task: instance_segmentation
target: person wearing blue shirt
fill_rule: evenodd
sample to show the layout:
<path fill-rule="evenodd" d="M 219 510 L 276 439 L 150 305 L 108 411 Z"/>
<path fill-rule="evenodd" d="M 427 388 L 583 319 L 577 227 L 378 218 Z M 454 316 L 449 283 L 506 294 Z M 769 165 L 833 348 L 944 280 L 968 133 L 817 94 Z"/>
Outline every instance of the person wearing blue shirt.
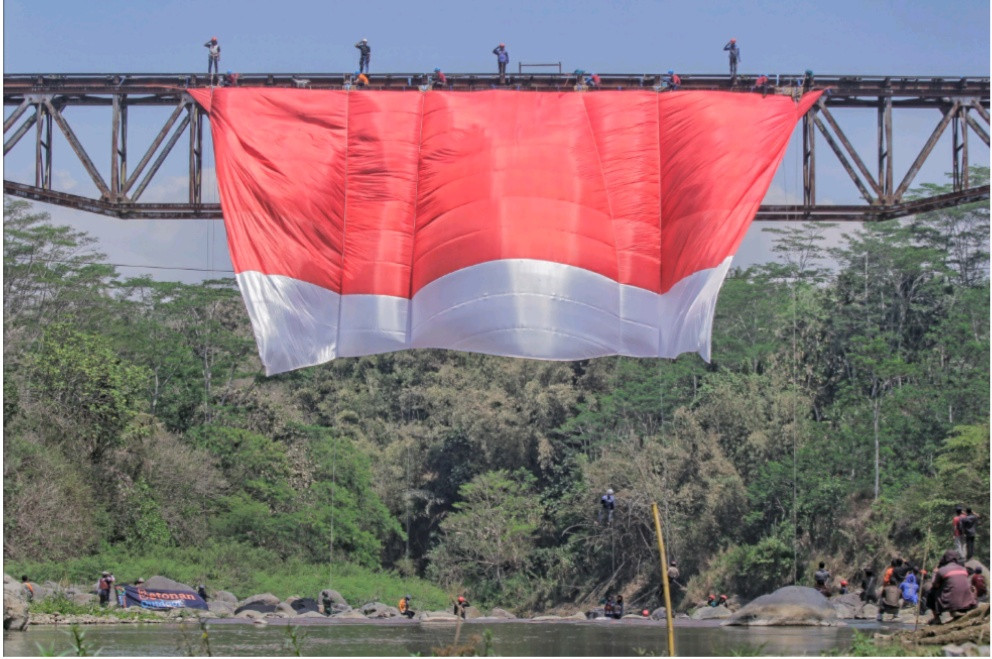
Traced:
<path fill-rule="evenodd" d="M 605 513 L 607 525 L 612 525 L 613 513 L 615 506 L 615 502 L 614 491 L 611 489 L 607 489 L 606 493 L 601 498 L 601 506 L 597 520 L 597 523 L 601 524 Z"/>
<path fill-rule="evenodd" d="M 500 84 L 505 84 L 505 79 L 506 67 L 509 61 L 509 57 L 504 43 L 500 43 L 492 52 L 497 56 L 498 67 L 500 79 Z"/>
<path fill-rule="evenodd" d="M 722 49 L 729 52 L 729 58 L 731 81 L 732 85 L 736 81 L 737 71 L 737 65 L 740 60 L 740 50 L 736 43 L 736 39 L 732 38 Z"/>

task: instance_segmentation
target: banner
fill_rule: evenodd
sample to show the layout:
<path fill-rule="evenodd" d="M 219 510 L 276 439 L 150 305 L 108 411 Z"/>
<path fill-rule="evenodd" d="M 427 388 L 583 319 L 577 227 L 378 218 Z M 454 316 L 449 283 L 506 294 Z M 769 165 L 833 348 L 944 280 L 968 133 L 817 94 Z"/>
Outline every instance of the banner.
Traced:
<path fill-rule="evenodd" d="M 118 602 L 120 606 L 125 608 L 135 606 L 151 609 L 161 609 L 184 608 L 208 610 L 206 602 L 193 591 L 161 590 L 128 585 L 116 587 Z"/>

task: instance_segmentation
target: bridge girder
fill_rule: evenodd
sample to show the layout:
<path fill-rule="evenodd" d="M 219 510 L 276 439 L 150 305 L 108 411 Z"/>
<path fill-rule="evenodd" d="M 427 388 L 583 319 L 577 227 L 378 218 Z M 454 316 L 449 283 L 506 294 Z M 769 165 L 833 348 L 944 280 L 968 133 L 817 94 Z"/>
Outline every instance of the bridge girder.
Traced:
<path fill-rule="evenodd" d="M 221 219 L 220 204 L 202 202 L 203 127 L 207 117 L 186 92 L 188 88 L 205 86 L 206 78 L 191 74 L 10 74 L 4 76 L 4 106 L 15 108 L 4 118 L 4 157 L 34 128 L 35 175 L 33 184 L 4 179 L 5 194 L 125 219 Z M 761 206 L 755 219 L 769 221 L 878 221 L 989 199 L 989 185 L 974 186 L 969 179 L 969 135 L 989 146 L 989 78 L 953 77 L 817 76 L 816 87 L 830 90 L 802 119 L 803 204 Z M 893 109 L 914 109 L 939 113 L 933 132 L 897 183 L 893 164 Z M 110 169 L 101 171 L 81 143 L 63 110 L 76 107 L 110 107 Z M 833 205 L 819 204 L 816 199 L 817 135 L 821 136 L 858 191 L 865 204 Z M 952 134 L 952 193 L 905 201 L 905 195 L 923 164 L 932 158 L 936 144 L 949 128 Z M 524 90 L 565 91 L 575 88 L 576 79 L 568 75 L 515 75 L 501 88 L 495 76 L 484 74 L 448 74 L 449 89 L 463 91 L 503 88 Z M 149 203 L 140 198 L 179 142 L 186 139 L 188 195 L 183 203 Z M 55 189 L 52 177 L 54 123 L 100 194 L 90 198 Z M 847 107 L 877 113 L 877 167 L 870 167 L 843 130 L 833 111 Z M 130 172 L 128 129 L 129 108 L 164 107 L 173 109 Z M 236 82 L 240 86 L 348 89 L 348 74 L 244 74 Z M 682 74 L 682 90 L 705 89 L 750 93 L 751 84 L 746 75 L 733 82 L 726 76 Z M 654 90 L 663 93 L 663 76 L 656 74 L 602 74 L 601 89 Z M 371 88 L 383 90 L 427 89 L 429 75 L 413 74 L 372 75 Z M 773 93 L 797 96 L 802 92 L 797 74 L 771 76 L 778 84 Z"/>

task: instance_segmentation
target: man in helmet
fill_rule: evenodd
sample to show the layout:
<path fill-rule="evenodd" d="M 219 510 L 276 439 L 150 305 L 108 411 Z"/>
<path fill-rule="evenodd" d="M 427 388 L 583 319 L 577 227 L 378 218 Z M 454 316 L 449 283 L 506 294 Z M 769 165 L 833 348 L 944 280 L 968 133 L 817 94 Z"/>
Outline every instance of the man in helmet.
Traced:
<path fill-rule="evenodd" d="M 740 50 L 736 43 L 736 39 L 732 38 L 722 49 L 729 52 L 729 60 L 731 80 L 731 84 L 736 83 L 737 69 L 737 65 L 740 60 Z"/>
<path fill-rule="evenodd" d="M 214 36 L 203 45 L 208 48 L 208 76 L 210 76 L 211 84 L 213 84 L 214 76 L 219 74 L 219 65 L 221 48 L 220 48 L 217 37 Z"/>
<path fill-rule="evenodd" d="M 600 524 L 603 522 L 604 512 L 606 519 L 606 525 L 612 525 L 613 514 L 615 507 L 615 499 L 613 489 L 609 488 L 600 500 L 601 506 L 596 523 Z"/>
<path fill-rule="evenodd" d="M 679 89 L 681 84 L 681 79 L 679 75 L 670 69 L 667 73 L 664 79 L 666 83 L 669 90 L 674 91 Z"/>
<path fill-rule="evenodd" d="M 492 52 L 497 56 L 498 67 L 500 79 L 500 84 L 505 84 L 505 76 L 507 63 L 509 62 L 509 57 L 504 43 L 500 43 Z"/>
<path fill-rule="evenodd" d="M 458 596 L 454 606 L 454 614 L 462 618 L 466 618 L 466 610 L 470 605 L 467 599 L 463 596 Z"/>
<path fill-rule="evenodd" d="M 371 49 L 366 38 L 364 38 L 355 44 L 355 48 L 360 50 L 359 73 L 368 73 L 369 69 L 370 55 Z"/>
<path fill-rule="evenodd" d="M 408 594 L 399 600 L 398 607 L 400 614 L 412 619 L 416 613 L 410 609 L 410 600 L 412 600 L 412 596 Z"/>

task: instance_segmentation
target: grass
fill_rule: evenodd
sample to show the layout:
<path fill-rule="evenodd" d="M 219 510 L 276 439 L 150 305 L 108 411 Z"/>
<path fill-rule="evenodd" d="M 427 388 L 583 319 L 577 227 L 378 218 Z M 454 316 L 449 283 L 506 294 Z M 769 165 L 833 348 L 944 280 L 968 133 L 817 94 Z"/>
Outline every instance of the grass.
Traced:
<path fill-rule="evenodd" d="M 157 620 L 161 617 L 151 612 L 136 609 L 123 609 L 115 607 L 103 607 L 97 604 L 77 604 L 60 593 L 44 599 L 32 601 L 29 605 L 29 612 L 37 614 L 60 614 L 66 616 L 84 615 L 103 616 L 111 616 L 124 620 Z"/>
<path fill-rule="evenodd" d="M 410 594 L 417 610 L 447 610 L 451 599 L 443 590 L 422 579 L 402 576 L 393 571 L 375 570 L 345 563 L 311 563 L 295 559 L 283 560 L 272 552 L 234 543 L 196 548 L 161 548 L 150 553 L 136 554 L 112 547 L 97 555 L 56 562 L 6 561 L 6 573 L 13 575 L 27 574 L 33 582 L 52 581 L 63 584 L 79 584 L 90 588 L 102 570 L 112 570 L 120 583 L 132 583 L 137 578 L 159 575 L 194 586 L 202 582 L 210 589 L 230 591 L 240 598 L 267 592 L 283 599 L 292 596 L 317 598 L 321 590 L 329 588 L 336 590 L 354 607 L 376 600 L 394 606 L 403 595 Z"/>

